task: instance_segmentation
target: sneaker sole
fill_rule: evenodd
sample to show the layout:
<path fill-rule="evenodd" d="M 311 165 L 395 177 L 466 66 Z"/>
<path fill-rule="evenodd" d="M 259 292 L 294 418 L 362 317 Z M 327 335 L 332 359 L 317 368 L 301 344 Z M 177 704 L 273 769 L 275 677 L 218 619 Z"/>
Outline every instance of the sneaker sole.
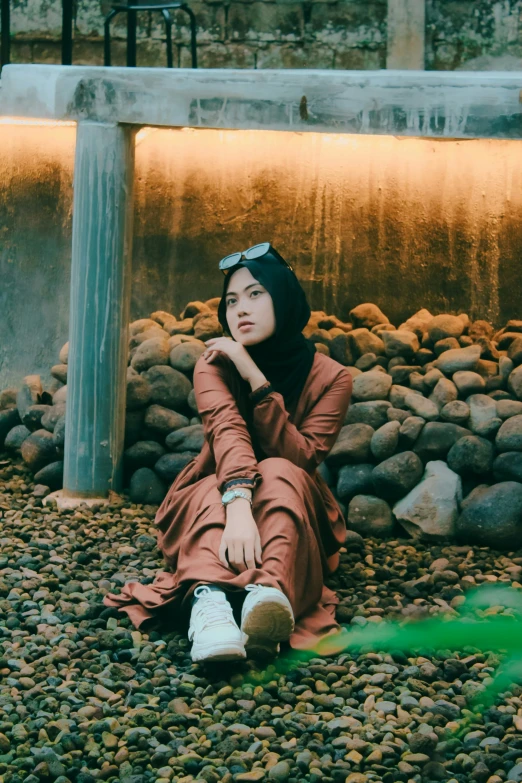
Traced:
<path fill-rule="evenodd" d="M 240 644 L 227 643 L 229 644 L 216 645 L 216 644 L 200 646 L 196 648 L 192 647 L 191 656 L 193 662 L 208 661 L 221 661 L 242 660 L 246 658 L 246 651 L 244 645 Z"/>
<path fill-rule="evenodd" d="M 287 605 L 271 599 L 266 601 L 261 601 L 254 605 L 244 618 L 240 629 L 247 634 L 251 643 L 246 642 L 248 648 L 254 645 L 255 640 L 268 640 L 274 643 L 288 640 L 294 629 L 294 619 Z M 267 646 L 266 643 L 256 642 L 256 646 Z"/>
<path fill-rule="evenodd" d="M 245 646 L 246 652 L 249 657 L 263 659 L 273 658 L 280 652 L 280 643 L 263 638 L 250 637 Z"/>

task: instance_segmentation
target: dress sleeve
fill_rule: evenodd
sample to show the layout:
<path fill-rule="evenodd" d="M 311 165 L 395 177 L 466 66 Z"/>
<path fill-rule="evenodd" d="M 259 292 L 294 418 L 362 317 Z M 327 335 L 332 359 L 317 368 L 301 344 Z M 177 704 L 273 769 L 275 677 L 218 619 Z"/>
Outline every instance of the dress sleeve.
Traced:
<path fill-rule="evenodd" d="M 352 391 L 352 375 L 343 369 L 331 385 L 318 400 L 298 428 L 289 419 L 282 395 L 265 384 L 249 396 L 254 403 L 253 414 L 253 423 L 262 449 L 268 457 L 282 457 L 311 473 L 321 464 L 335 443 L 345 419 Z"/>
<path fill-rule="evenodd" d="M 253 490 L 262 480 L 246 423 L 239 411 L 236 400 L 226 381 L 226 367 L 219 359 L 209 364 L 201 357 L 195 365 L 193 382 L 199 416 L 201 417 L 205 437 L 215 457 L 218 488 L 222 494 L 229 487 L 245 487 Z"/>

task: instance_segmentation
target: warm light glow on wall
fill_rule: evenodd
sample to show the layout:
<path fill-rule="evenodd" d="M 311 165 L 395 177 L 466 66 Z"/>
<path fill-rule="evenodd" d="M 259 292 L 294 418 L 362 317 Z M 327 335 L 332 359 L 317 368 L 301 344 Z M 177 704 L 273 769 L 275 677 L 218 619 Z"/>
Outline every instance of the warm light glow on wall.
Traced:
<path fill-rule="evenodd" d="M 6 116 L 0 116 L 0 125 L 13 125 L 24 126 L 47 127 L 72 127 L 76 126 L 76 122 L 72 121 L 64 121 L 48 119 L 10 117 Z"/>
<path fill-rule="evenodd" d="M 270 237 L 275 246 L 291 254 L 305 284 L 324 293 L 324 306 L 342 307 L 348 292 L 359 301 L 370 301 L 404 281 L 397 300 L 412 298 L 406 291 L 418 289 L 421 302 L 434 300 L 437 292 L 440 311 L 449 306 L 453 288 L 467 287 L 466 300 L 471 311 L 494 322 L 500 319 L 502 271 L 519 256 L 522 206 L 522 141 L 487 139 L 465 140 L 354 134 L 286 131 L 159 128 L 136 149 L 137 215 L 154 215 L 154 236 L 166 237 L 199 257 L 223 254 Z M 146 236 L 151 229 L 149 216 L 147 224 L 135 223 L 136 234 Z M 179 269 L 170 283 L 179 286 Z"/>

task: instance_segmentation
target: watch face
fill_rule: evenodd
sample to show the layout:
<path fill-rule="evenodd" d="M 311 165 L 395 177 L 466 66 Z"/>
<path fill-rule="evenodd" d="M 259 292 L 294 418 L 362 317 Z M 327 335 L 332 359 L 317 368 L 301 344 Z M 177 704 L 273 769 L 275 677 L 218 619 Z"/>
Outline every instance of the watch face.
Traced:
<path fill-rule="evenodd" d="M 225 492 L 223 496 L 222 497 L 222 501 L 224 502 L 228 502 L 234 498 L 235 496 L 233 492 L 233 491 L 228 490 L 230 491 Z"/>

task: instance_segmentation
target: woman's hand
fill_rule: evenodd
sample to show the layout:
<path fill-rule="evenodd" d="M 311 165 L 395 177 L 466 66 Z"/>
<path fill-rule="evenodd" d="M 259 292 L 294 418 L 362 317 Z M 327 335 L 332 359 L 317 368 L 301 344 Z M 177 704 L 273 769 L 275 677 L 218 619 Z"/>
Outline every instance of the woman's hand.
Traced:
<path fill-rule="evenodd" d="M 248 569 L 254 569 L 262 564 L 262 548 L 258 528 L 251 511 L 249 501 L 238 498 L 226 507 L 226 525 L 223 533 L 219 550 L 219 559 L 224 566 L 233 568 L 241 573 Z"/>
<path fill-rule="evenodd" d="M 207 362 L 211 363 L 219 352 L 225 353 L 232 361 L 243 379 L 247 381 L 254 374 L 259 372 L 258 368 L 242 344 L 227 337 L 220 337 L 210 339 L 205 342 L 207 350 L 202 354 Z"/>

